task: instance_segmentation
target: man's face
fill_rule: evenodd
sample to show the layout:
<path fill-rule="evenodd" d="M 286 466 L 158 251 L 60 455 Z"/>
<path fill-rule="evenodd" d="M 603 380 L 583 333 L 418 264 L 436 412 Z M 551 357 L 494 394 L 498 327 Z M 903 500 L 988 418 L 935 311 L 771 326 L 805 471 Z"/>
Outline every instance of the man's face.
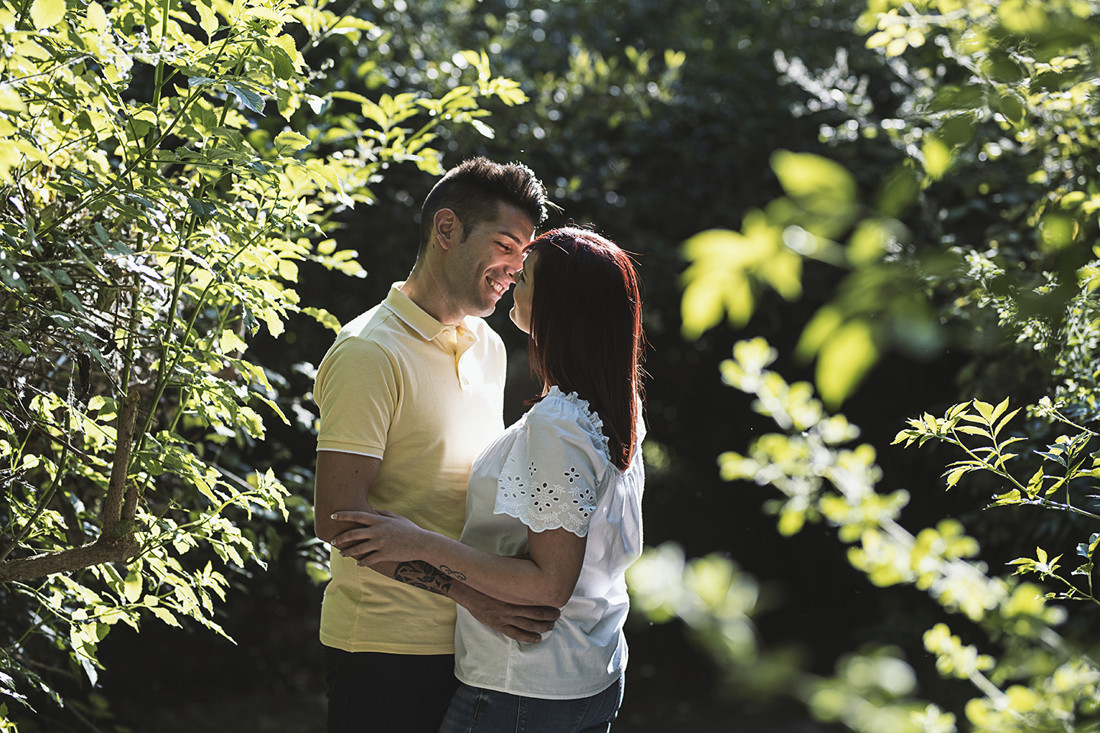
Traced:
<path fill-rule="evenodd" d="M 497 303 L 513 282 L 513 274 L 523 266 L 523 252 L 534 236 L 534 223 L 520 209 L 509 204 L 500 203 L 495 218 L 477 223 L 470 230 L 463 228 L 463 237 L 455 247 L 448 265 L 457 306 L 465 314 L 483 317 L 492 313 Z"/>

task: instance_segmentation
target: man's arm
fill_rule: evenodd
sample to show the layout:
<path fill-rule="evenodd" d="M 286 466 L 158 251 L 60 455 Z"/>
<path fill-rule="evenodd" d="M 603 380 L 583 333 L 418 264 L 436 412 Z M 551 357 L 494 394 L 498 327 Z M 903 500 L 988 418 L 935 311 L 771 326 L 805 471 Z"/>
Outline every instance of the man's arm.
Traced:
<path fill-rule="evenodd" d="M 332 520 L 331 515 L 337 510 L 350 507 L 370 509 L 369 493 L 379 473 L 381 458 L 350 453 L 322 450 L 317 452 L 314 505 L 315 517 L 315 533 L 318 538 L 329 543 L 334 536 L 345 530 L 358 525 Z"/>
<path fill-rule="evenodd" d="M 450 577 L 429 564 L 420 562 L 389 562 L 376 565 L 373 569 L 398 581 L 448 597 L 465 608 L 480 622 L 518 641 L 533 643 L 541 639 L 540 634 L 550 630 L 560 613 L 557 609 L 506 603 L 481 593 Z M 317 453 L 314 505 L 316 537 L 328 543 L 342 531 L 361 526 L 357 523 L 332 520 L 332 514 L 339 510 L 370 511 L 369 495 L 378 475 L 382 459 L 363 455 L 322 450 Z"/>

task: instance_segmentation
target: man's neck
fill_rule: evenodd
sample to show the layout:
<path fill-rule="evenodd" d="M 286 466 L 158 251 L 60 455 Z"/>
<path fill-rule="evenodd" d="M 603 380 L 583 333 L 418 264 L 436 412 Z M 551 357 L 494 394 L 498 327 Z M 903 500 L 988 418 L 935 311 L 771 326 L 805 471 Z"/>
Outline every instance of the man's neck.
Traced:
<path fill-rule="evenodd" d="M 400 289 L 412 302 L 434 318 L 445 325 L 456 325 L 460 323 L 465 315 L 452 307 L 446 297 L 444 288 L 435 281 L 431 274 L 422 269 L 414 269 Z"/>

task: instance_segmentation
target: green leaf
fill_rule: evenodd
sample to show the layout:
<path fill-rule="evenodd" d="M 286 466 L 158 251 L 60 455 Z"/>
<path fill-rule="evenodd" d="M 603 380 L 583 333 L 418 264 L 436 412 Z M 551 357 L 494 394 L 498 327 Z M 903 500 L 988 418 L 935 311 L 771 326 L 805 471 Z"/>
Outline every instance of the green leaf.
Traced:
<path fill-rule="evenodd" d="M 964 467 L 958 468 L 950 472 L 947 476 L 946 484 L 948 489 L 952 488 L 957 485 L 958 482 L 964 474 L 968 472 L 969 468 Z"/>
<path fill-rule="evenodd" d="M 764 257 L 756 269 L 759 279 L 765 282 L 786 300 L 794 302 L 801 294 L 802 258 L 798 255 L 786 249 L 778 249 L 772 256 Z M 767 243 L 760 248 L 770 248 Z M 768 233 L 762 233 L 766 237 Z"/>
<path fill-rule="evenodd" d="M 1044 31 L 1050 22 L 1044 4 L 1030 0 L 1006 0 L 997 6 L 997 15 L 1006 31 L 1023 36 Z"/>
<path fill-rule="evenodd" d="M 937 89 L 928 106 L 928 111 L 935 112 L 947 112 L 955 114 L 959 114 L 966 111 L 982 109 L 985 105 L 985 90 L 981 85 L 971 84 L 962 86 L 951 84 L 946 84 Z"/>
<path fill-rule="evenodd" d="M 927 135 L 922 145 L 921 151 L 925 167 L 925 171 L 930 178 L 937 180 L 944 176 L 953 162 L 953 155 L 949 147 L 936 137 Z"/>
<path fill-rule="evenodd" d="M 50 29 L 62 21 L 66 13 L 66 0 L 34 0 L 31 9 L 31 19 L 35 29 L 39 31 Z"/>
<path fill-rule="evenodd" d="M 124 585 L 124 590 L 125 598 L 131 603 L 135 603 L 140 599 L 143 588 L 143 579 L 140 566 L 134 563 L 129 570 Z"/>
<path fill-rule="evenodd" d="M 1013 410 L 1003 417 L 993 430 L 993 435 L 995 436 L 999 434 L 1003 429 L 1015 416 L 1021 410 L 1018 408 Z"/>
<path fill-rule="evenodd" d="M 179 628 L 182 627 L 175 616 L 168 610 L 160 606 L 154 606 L 149 609 L 151 613 L 167 625 Z"/>
<path fill-rule="evenodd" d="M 858 204 L 857 189 L 854 177 L 842 166 L 830 160 L 813 154 L 779 151 L 772 155 L 771 164 L 786 194 L 811 215 L 801 224 L 807 229 L 828 238 L 838 236 L 855 218 Z"/>
<path fill-rule="evenodd" d="M 1020 497 L 1016 491 L 1010 491 L 994 496 L 990 506 L 1004 506 L 1017 505 L 1021 503 Z"/>
<path fill-rule="evenodd" d="M 223 329 L 219 341 L 219 349 L 222 354 L 230 354 L 236 352 L 242 352 L 247 349 L 247 344 L 241 339 L 235 331 L 228 329 Z"/>
<path fill-rule="evenodd" d="M 208 40 L 212 38 L 219 26 L 216 13 L 209 3 L 200 0 L 194 4 L 200 16 L 200 27 L 206 35 Z"/>
<path fill-rule="evenodd" d="M 980 415 L 984 424 L 992 425 L 994 418 L 993 414 L 994 408 L 992 404 L 979 400 L 974 400 L 974 406 Z"/>
<path fill-rule="evenodd" d="M 939 131 L 939 137 L 947 145 L 952 147 L 966 145 L 973 140 L 978 120 L 974 114 L 967 113 L 965 114 L 957 114 L 944 121 Z"/>
<path fill-rule="evenodd" d="M 843 316 L 836 308 L 826 305 L 819 309 L 804 328 L 796 347 L 796 352 L 801 358 L 808 359 L 818 352 L 835 331 L 843 324 Z"/>
<path fill-rule="evenodd" d="M 74 282 L 67 272 L 62 269 L 58 268 L 53 271 L 52 276 L 55 282 L 63 286 L 70 286 L 74 284 Z"/>
<path fill-rule="evenodd" d="M 212 201 L 204 201 L 188 196 L 187 201 L 189 207 L 194 214 L 202 218 L 207 218 L 214 215 L 218 209 L 217 205 Z"/>
<path fill-rule="evenodd" d="M 1022 98 L 1016 94 L 1010 93 L 1001 96 L 997 106 L 1004 117 L 1014 124 L 1018 125 L 1023 122 L 1027 111 L 1025 104 Z"/>
<path fill-rule="evenodd" d="M 280 259 L 278 265 L 278 276 L 289 283 L 297 283 L 299 276 L 299 269 L 297 263 L 292 260 L 286 259 Z"/>
<path fill-rule="evenodd" d="M 1042 489 L 1044 476 L 1044 472 L 1042 468 L 1039 468 L 1028 481 L 1026 490 L 1030 497 L 1035 497 Z"/>
<path fill-rule="evenodd" d="M 281 80 L 290 79 L 294 74 L 296 70 L 296 66 L 286 52 L 280 47 L 276 45 L 271 45 L 266 47 L 262 51 L 264 57 L 270 60 L 276 78 Z"/>
<path fill-rule="evenodd" d="M 377 124 L 380 129 L 385 130 L 389 128 L 391 123 L 385 111 L 374 101 L 368 99 L 363 101 L 361 108 L 363 116 Z"/>
<path fill-rule="evenodd" d="M 804 526 L 806 517 L 805 511 L 800 511 L 793 508 L 788 503 L 784 508 L 779 517 L 777 528 L 780 534 L 786 537 L 792 536 L 799 533 Z"/>
<path fill-rule="evenodd" d="M 840 201 L 854 202 L 856 189 L 854 180 L 850 173 L 842 166 L 825 158 L 812 154 L 792 153 L 788 151 L 777 151 L 772 157 L 772 165 L 786 193 L 791 196 L 798 198 L 821 196 Z"/>
<path fill-rule="evenodd" d="M 911 431 L 903 430 L 897 433 L 890 445 L 895 445 L 904 442 L 906 448 L 913 443 L 916 437 Z"/>
<path fill-rule="evenodd" d="M 289 152 L 295 152 L 307 148 L 312 142 L 305 136 L 293 131 L 283 131 L 278 134 L 273 143 L 276 150 L 279 154 L 285 154 Z"/>
<path fill-rule="evenodd" d="M 681 301 L 681 311 L 682 331 L 686 339 L 695 339 L 711 328 L 720 323 L 723 317 L 722 294 L 724 289 L 723 284 L 710 279 L 700 278 L 687 283 Z"/>
<path fill-rule="evenodd" d="M 824 402 L 831 407 L 837 406 L 853 393 L 863 376 L 878 359 L 878 350 L 875 344 L 870 325 L 861 320 L 853 320 L 846 323 L 827 339 L 819 354 L 815 372 L 815 380 Z"/>
<path fill-rule="evenodd" d="M 340 319 L 324 309 L 312 307 L 307 307 L 302 309 L 303 313 L 312 317 L 321 325 L 333 331 L 338 333 L 341 327 Z"/>
<path fill-rule="evenodd" d="M 254 18 L 259 20 L 268 21 L 275 23 L 280 27 L 292 17 L 287 14 L 277 12 L 270 8 L 262 6 L 249 7 L 245 12 L 244 17 L 249 18 Z"/>
<path fill-rule="evenodd" d="M 103 34 L 107 32 L 109 25 L 109 19 L 101 4 L 94 1 L 88 4 L 86 16 L 88 23 L 88 27 L 99 34 Z"/>
<path fill-rule="evenodd" d="M 1048 214 L 1042 218 L 1039 224 L 1039 236 L 1040 250 L 1045 253 L 1054 253 L 1072 246 L 1077 233 L 1078 225 L 1072 217 L 1060 214 Z"/>
<path fill-rule="evenodd" d="M 264 101 L 262 97 L 256 93 L 242 86 L 228 82 L 226 82 L 226 89 L 233 94 L 241 105 L 256 113 L 263 115 Z"/>
<path fill-rule="evenodd" d="M 889 229 L 884 222 L 869 219 L 860 222 L 848 240 L 847 257 L 849 263 L 855 267 L 867 265 L 879 260 L 886 251 L 891 238 Z"/>
<path fill-rule="evenodd" d="M 330 96 L 335 99 L 342 99 L 356 102 L 362 105 L 365 104 L 373 104 L 368 98 L 361 94 L 344 90 L 338 90 L 331 92 Z"/>

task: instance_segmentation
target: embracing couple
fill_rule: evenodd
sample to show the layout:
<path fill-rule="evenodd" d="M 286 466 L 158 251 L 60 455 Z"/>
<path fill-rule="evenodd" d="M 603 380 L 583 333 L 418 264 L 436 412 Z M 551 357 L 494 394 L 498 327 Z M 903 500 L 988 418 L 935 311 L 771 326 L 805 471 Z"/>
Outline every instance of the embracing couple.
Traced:
<path fill-rule="evenodd" d="M 314 394 L 320 410 L 315 499 L 316 535 L 332 545 L 332 579 L 324 594 L 320 636 L 326 654 L 329 733 L 468 731 L 608 731 L 621 703 L 627 648 L 622 631 L 629 607 L 624 573 L 642 550 L 641 305 L 637 273 L 624 250 L 591 230 L 561 227 L 534 238 L 548 207 L 545 188 L 527 167 L 474 158 L 452 169 L 434 186 L 422 205 L 419 252 L 407 280 L 394 284 L 384 301 L 345 326 L 319 366 Z M 531 367 L 541 386 L 528 411 L 507 430 L 502 423 L 506 349 L 483 319 L 514 283 L 512 322 L 528 336 Z"/>

